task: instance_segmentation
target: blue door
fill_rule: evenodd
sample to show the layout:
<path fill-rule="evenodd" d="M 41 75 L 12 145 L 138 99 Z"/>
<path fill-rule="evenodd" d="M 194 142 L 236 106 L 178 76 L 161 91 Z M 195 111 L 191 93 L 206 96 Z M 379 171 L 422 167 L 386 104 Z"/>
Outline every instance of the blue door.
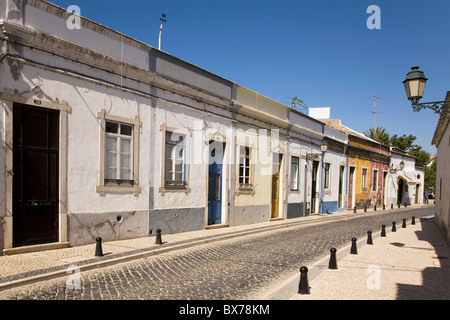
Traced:
<path fill-rule="evenodd" d="M 214 225 L 222 223 L 222 196 L 223 156 L 223 148 L 222 144 L 212 143 L 210 146 L 209 178 L 208 195 L 208 225 Z"/>

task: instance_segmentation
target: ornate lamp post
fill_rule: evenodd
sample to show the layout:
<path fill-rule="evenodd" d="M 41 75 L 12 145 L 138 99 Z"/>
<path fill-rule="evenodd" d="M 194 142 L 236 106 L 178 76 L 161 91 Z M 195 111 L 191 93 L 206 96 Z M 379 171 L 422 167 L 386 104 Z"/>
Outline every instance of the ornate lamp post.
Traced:
<path fill-rule="evenodd" d="M 411 101 L 414 112 L 418 112 L 426 108 L 433 110 L 437 114 L 439 114 L 445 117 L 450 118 L 450 101 L 442 101 L 419 103 L 419 102 L 423 97 L 426 84 L 428 80 L 425 76 L 423 72 L 419 70 L 418 66 L 412 67 L 412 72 L 409 72 L 404 82 L 407 98 Z"/>

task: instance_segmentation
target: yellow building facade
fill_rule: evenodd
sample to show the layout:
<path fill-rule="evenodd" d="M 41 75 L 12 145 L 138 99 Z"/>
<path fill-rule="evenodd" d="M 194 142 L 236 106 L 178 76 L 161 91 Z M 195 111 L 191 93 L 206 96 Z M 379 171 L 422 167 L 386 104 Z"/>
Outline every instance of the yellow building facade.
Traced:
<path fill-rule="evenodd" d="M 241 87 L 236 87 L 236 99 L 234 104 L 236 108 L 235 137 L 235 166 L 234 206 L 230 215 L 230 222 L 234 225 L 238 225 L 268 221 L 272 219 L 282 219 L 285 215 L 285 196 L 286 181 L 285 177 L 286 150 L 287 107 L 248 89 Z"/>
<path fill-rule="evenodd" d="M 389 147 L 382 145 L 364 136 L 341 124 L 340 120 L 328 120 L 324 122 L 347 134 L 349 138 L 347 148 L 349 168 L 348 183 L 348 209 L 361 209 L 365 207 L 370 208 L 376 206 L 380 208 L 386 205 L 387 191 L 387 187 L 386 182 L 389 169 L 390 150 Z"/>

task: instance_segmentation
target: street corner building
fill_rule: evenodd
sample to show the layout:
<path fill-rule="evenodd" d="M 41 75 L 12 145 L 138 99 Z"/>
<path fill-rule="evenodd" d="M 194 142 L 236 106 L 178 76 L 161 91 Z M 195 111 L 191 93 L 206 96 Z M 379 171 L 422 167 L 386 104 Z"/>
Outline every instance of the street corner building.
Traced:
<path fill-rule="evenodd" d="M 168 234 L 227 227 L 331 213 L 356 207 L 421 202 L 419 191 L 423 190 L 423 172 L 416 173 L 413 158 L 370 140 L 334 121 L 320 121 L 201 68 L 85 18 L 79 17 L 79 30 L 67 26 L 71 12 L 42 0 L 5 0 L 0 3 L 1 54 L 0 59 L 0 122 L 2 145 L 0 149 L 0 248 L 2 253 L 11 254 L 95 243 L 97 237 L 110 241 L 153 236 L 158 228 Z M 403 169 L 396 160 L 401 158 L 404 164 Z"/>

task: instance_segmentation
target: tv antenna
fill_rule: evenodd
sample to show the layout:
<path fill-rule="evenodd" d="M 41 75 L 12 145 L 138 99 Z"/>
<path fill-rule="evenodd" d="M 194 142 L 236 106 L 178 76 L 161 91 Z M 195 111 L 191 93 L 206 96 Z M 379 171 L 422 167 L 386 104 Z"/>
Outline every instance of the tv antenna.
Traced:
<path fill-rule="evenodd" d="M 374 108 L 372 114 L 373 112 L 374 118 L 374 124 L 373 128 L 375 131 L 376 125 L 376 114 L 381 112 L 377 112 L 376 109 L 376 101 L 377 99 L 382 100 L 382 99 L 376 96 L 374 96 Z"/>
<path fill-rule="evenodd" d="M 163 13 L 162 16 L 162 18 L 160 18 L 161 22 L 159 37 L 159 44 L 158 49 L 161 50 L 161 42 L 162 38 L 163 24 L 168 22 L 167 21 L 167 19 L 166 21 L 167 15 Z"/>

